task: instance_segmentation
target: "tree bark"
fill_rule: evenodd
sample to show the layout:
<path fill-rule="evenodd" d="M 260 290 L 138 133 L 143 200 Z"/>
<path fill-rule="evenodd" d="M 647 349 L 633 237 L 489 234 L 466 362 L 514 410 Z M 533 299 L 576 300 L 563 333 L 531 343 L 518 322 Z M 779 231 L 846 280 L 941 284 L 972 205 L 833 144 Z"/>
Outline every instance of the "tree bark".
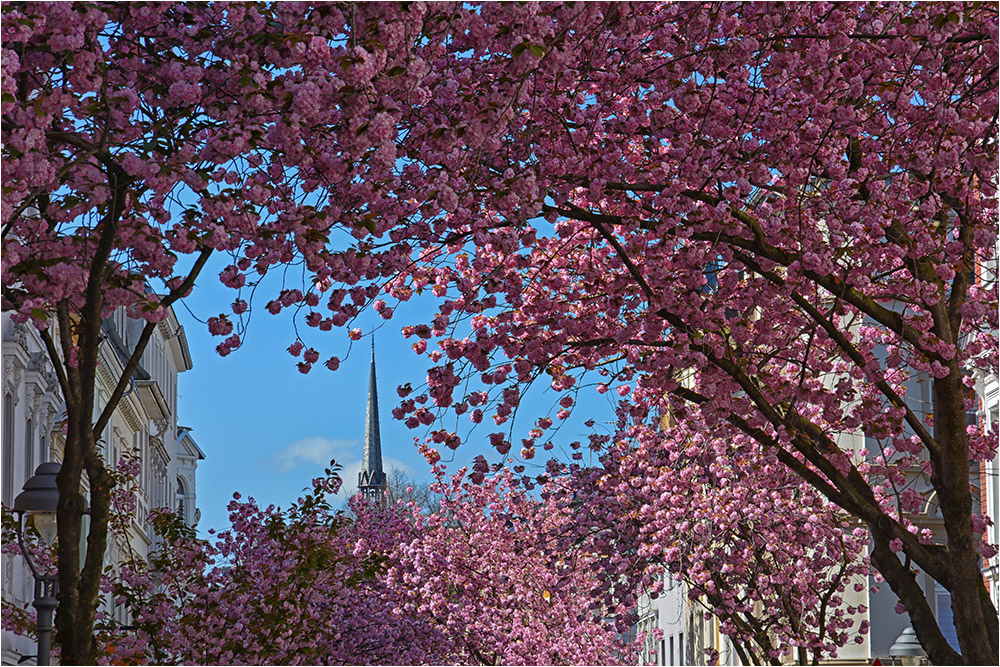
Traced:
<path fill-rule="evenodd" d="M 59 502 L 57 506 L 59 601 L 55 622 L 62 664 L 94 664 L 96 659 L 93 630 L 100 593 L 100 583 L 103 572 L 108 530 L 107 522 L 112 484 L 98 451 L 92 416 L 96 395 L 96 372 L 100 351 L 100 299 L 89 300 L 81 314 L 72 314 L 68 305 L 60 304 L 57 310 L 62 358 L 51 359 L 56 364 L 63 363 L 65 380 L 63 390 L 67 413 L 67 437 L 63 454 L 63 464 L 57 479 Z M 87 537 L 87 553 L 81 564 L 80 544 L 83 514 L 89 511 L 91 519 Z M 86 472 L 90 496 L 89 505 L 82 491 L 83 473 Z M 68 363 L 74 343 L 79 347 L 76 364 Z"/>
<path fill-rule="evenodd" d="M 70 421 L 63 466 L 57 479 L 59 490 L 58 522 L 59 536 L 59 604 L 56 622 L 62 664 L 95 665 L 96 658 L 93 628 L 100 597 L 100 584 L 107 542 L 107 520 L 110 502 L 111 483 L 96 448 L 96 441 L 88 419 L 78 409 L 74 409 Z M 81 567 L 80 541 L 82 528 L 80 522 L 89 505 L 81 491 L 82 471 L 87 473 L 90 495 L 89 501 L 90 525 L 87 536 L 87 551 Z"/>
<path fill-rule="evenodd" d="M 963 388 L 960 369 L 953 367 L 947 377 L 935 380 L 933 384 L 934 422 L 935 438 L 942 446 L 942 455 L 934 461 L 932 478 L 945 526 L 950 565 L 950 581 L 939 582 L 950 591 L 954 622 L 962 655 L 967 664 L 998 664 L 998 650 L 996 639 L 996 609 L 982 593 L 984 588 L 979 540 L 972 523 L 973 502 L 970 485 L 969 450 Z M 990 627 L 994 636 L 990 637 Z"/>

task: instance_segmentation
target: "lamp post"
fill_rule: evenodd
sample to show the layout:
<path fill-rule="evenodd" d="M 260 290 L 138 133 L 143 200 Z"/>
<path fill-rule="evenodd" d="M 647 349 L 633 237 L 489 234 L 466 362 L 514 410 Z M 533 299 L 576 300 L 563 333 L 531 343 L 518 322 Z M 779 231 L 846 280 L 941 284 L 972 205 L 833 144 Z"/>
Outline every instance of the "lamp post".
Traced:
<path fill-rule="evenodd" d="M 15 499 L 13 508 L 18 517 L 18 540 L 22 554 L 34 577 L 34 606 L 37 611 L 38 665 L 49 665 L 54 612 L 57 605 L 56 595 L 58 588 L 57 574 L 44 574 L 39 572 L 24 543 L 23 534 L 24 514 L 32 518 L 35 529 L 46 544 L 51 545 L 55 539 L 57 530 L 56 511 L 59 496 L 56 477 L 61 468 L 59 463 L 49 462 L 39 465 L 34 475 L 25 482 L 23 490 Z"/>

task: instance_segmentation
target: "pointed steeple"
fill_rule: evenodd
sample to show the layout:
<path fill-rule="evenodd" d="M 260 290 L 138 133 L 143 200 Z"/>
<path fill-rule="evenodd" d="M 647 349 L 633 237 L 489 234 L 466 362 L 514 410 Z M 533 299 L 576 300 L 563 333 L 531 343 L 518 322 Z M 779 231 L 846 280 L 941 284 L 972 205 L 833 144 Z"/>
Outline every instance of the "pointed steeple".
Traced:
<path fill-rule="evenodd" d="M 358 487 L 363 496 L 371 502 L 383 503 L 385 497 L 386 477 L 383 471 L 379 419 L 374 342 L 372 339 L 372 352 L 366 418 L 365 438 L 362 465 L 359 475 Z"/>

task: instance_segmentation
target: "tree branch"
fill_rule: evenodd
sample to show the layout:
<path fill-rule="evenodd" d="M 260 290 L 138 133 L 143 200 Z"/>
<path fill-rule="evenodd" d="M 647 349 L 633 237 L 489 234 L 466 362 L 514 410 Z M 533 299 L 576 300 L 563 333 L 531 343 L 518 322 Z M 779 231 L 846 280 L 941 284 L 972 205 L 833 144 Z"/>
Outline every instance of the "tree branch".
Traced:
<path fill-rule="evenodd" d="M 94 428 L 95 432 L 102 432 L 112 415 L 130 382 L 132 375 L 138 367 L 147 344 L 157 324 L 156 322 L 147 322 L 144 326 L 118 381 L 99 418 L 95 421 Z M 213 251 L 211 247 L 205 247 L 201 252 L 188 275 L 182 283 L 175 288 L 165 297 L 160 301 L 161 307 L 168 308 L 191 289 L 194 283 Z"/>

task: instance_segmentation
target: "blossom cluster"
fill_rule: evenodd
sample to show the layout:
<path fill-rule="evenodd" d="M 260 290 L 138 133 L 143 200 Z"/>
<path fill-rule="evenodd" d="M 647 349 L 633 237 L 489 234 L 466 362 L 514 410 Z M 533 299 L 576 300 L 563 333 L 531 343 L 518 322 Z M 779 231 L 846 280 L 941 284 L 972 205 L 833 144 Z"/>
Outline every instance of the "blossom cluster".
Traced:
<path fill-rule="evenodd" d="M 342 482 L 333 467 L 313 482 L 313 489 L 286 510 L 262 506 L 237 494 L 229 505 L 231 528 L 203 540 L 179 517 L 161 508 L 150 519 L 161 544 L 147 561 L 133 559 L 106 577 L 102 589 L 114 605 L 125 605 L 132 622 L 124 628 L 102 611 L 96 636 L 103 664 L 632 664 L 632 647 L 623 643 L 609 622 L 591 610 L 589 594 L 596 582 L 594 553 L 578 548 L 555 555 L 547 546 L 572 517 L 565 507 L 531 498 L 509 473 L 483 484 L 471 484 L 464 469 L 447 480 L 442 469 L 434 489 L 441 499 L 438 507 L 420 508 L 413 501 L 386 508 L 355 497 L 353 521 L 330 505 Z M 35 620 L 29 610 L 9 610 L 4 627 L 20 634 L 31 634 Z M 115 496 L 115 507 L 125 508 L 136 490 L 123 483 Z M 127 510 L 112 526 L 112 535 L 123 540 L 128 535 Z M 127 481 L 132 461 L 128 459 L 116 474 Z"/>

